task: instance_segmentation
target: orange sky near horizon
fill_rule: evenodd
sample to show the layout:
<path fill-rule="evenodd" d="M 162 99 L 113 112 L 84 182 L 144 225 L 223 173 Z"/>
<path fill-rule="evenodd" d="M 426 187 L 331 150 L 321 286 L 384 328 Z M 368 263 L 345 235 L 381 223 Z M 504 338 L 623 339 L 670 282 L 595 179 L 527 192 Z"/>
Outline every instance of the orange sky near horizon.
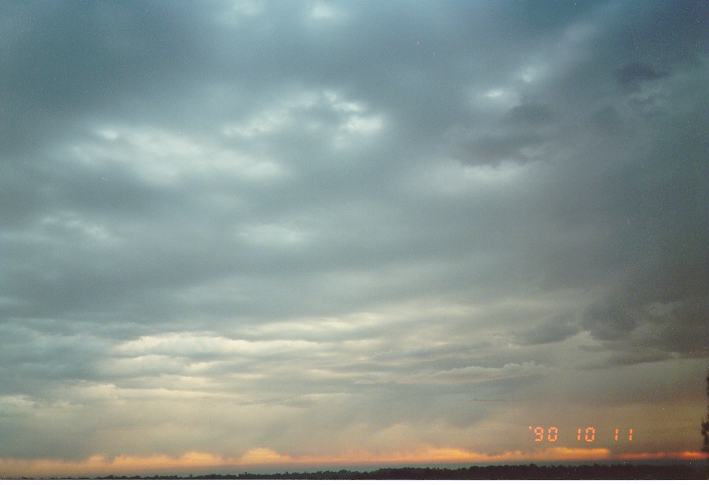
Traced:
<path fill-rule="evenodd" d="M 709 454 L 698 451 L 646 452 L 634 453 L 613 453 L 609 448 L 580 448 L 554 447 L 532 452 L 510 451 L 499 454 L 486 454 L 458 448 L 427 448 L 409 452 L 382 454 L 359 452 L 329 456 L 290 456 L 265 448 L 255 448 L 238 457 L 228 457 L 202 452 L 191 452 L 178 456 L 158 455 L 144 456 L 122 455 L 111 458 L 98 454 L 79 461 L 48 459 L 14 459 L 0 458 L 0 478 L 23 477 L 43 478 L 74 476 L 98 476 L 112 474 L 154 474 L 217 473 L 242 472 L 267 469 L 280 470 L 284 467 L 310 468 L 314 467 L 325 468 L 335 466 L 339 467 L 428 465 L 453 466 L 508 463 L 589 462 L 671 460 L 686 461 L 698 461 L 709 459 Z"/>

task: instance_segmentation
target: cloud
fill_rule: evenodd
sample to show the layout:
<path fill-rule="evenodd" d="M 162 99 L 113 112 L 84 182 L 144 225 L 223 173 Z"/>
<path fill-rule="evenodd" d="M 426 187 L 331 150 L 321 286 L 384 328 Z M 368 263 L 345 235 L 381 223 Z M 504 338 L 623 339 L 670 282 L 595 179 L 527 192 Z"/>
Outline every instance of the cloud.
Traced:
<path fill-rule="evenodd" d="M 616 72 L 617 79 L 621 86 L 630 89 L 637 89 L 640 84 L 644 82 L 657 80 L 667 76 L 668 74 L 664 72 L 656 70 L 653 66 L 637 62 L 631 62 L 620 67 Z"/>
<path fill-rule="evenodd" d="M 0 432 L 13 438 L 0 444 L 0 456 L 21 460 L 81 460 L 91 456 L 179 456 L 196 449 L 219 456 L 236 456 L 254 449 L 278 450 L 277 457 L 345 452 L 350 443 L 369 454 L 378 446 L 393 453 L 407 442 L 439 449 L 472 449 L 473 440 L 496 454 L 520 447 L 490 426 L 525 399 L 535 402 L 551 393 L 571 407 L 587 403 L 586 382 L 602 394 L 605 372 L 627 373 L 663 391 L 652 398 L 667 401 L 679 391 L 662 385 L 681 373 L 701 381 L 707 349 L 709 234 L 701 229 L 708 219 L 707 126 L 707 31 L 695 20 L 707 17 L 707 2 L 668 4 L 520 2 L 436 4 L 213 2 L 199 6 L 153 1 L 82 5 L 36 2 L 7 5 L 0 21 L 0 115 L 0 164 L 0 369 Z M 613 384 L 612 398 L 636 406 L 636 394 Z M 678 430 L 666 435 L 678 451 L 691 446 Z M 66 447 L 65 432 L 85 436 Z M 691 412 L 683 408 L 677 418 L 688 426 Z M 139 430 L 144 441 L 128 439 Z"/>
<path fill-rule="evenodd" d="M 120 456 L 110 459 L 101 455 L 95 455 L 82 462 L 43 460 L 24 462 L 17 460 L 3 460 L 0 465 L 6 476 L 24 476 L 37 477 L 59 475 L 97 476 L 110 474 L 155 473 L 185 473 L 189 472 L 204 473 L 210 470 L 219 469 L 232 472 L 243 471 L 243 466 L 286 465 L 308 466 L 319 465 L 385 465 L 389 463 L 423 464 L 432 463 L 466 463 L 470 462 L 487 463 L 534 461 L 552 461 L 605 460 L 613 457 L 608 449 L 600 448 L 584 449 L 559 447 L 533 453 L 514 451 L 498 455 L 491 455 L 462 449 L 440 448 L 426 449 L 397 454 L 382 454 L 354 453 L 338 456 L 296 456 L 282 455 L 272 450 L 264 448 L 252 449 L 237 459 L 197 452 L 192 452 L 176 457 L 162 455 L 144 456 Z M 700 452 L 659 453 L 660 457 L 679 457 L 683 459 L 696 459 L 702 457 Z M 646 459 L 653 454 L 627 454 L 622 457 L 627 460 Z"/>
<path fill-rule="evenodd" d="M 570 448 L 556 447 L 533 453 L 514 451 L 498 455 L 491 455 L 467 450 L 446 448 L 417 450 L 409 453 L 376 455 L 355 453 L 339 456 L 295 456 L 283 455 L 266 448 L 254 448 L 236 459 L 197 452 L 190 452 L 177 457 L 161 455 L 145 456 L 118 456 L 111 459 L 101 455 L 94 455 L 83 461 L 35 460 L 30 461 L 0 460 L 0 469 L 6 477 L 19 476 L 37 477 L 56 476 L 99 476 L 128 474 L 207 473 L 216 469 L 228 472 L 243 472 L 244 466 L 285 465 L 309 466 L 318 465 L 385 465 L 389 463 L 422 464 L 435 463 L 508 463 L 538 461 L 565 461 L 621 459 L 626 460 L 670 459 L 699 460 L 703 458 L 703 453 L 693 451 L 650 453 L 628 453 L 617 456 L 612 455 L 610 450 L 602 448 Z"/>

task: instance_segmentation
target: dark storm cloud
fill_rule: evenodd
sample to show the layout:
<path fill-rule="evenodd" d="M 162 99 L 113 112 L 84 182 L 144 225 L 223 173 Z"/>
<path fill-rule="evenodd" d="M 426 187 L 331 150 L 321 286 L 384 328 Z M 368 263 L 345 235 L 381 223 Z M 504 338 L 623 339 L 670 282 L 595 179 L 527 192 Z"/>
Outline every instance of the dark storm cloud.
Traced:
<path fill-rule="evenodd" d="M 465 407 L 471 396 L 487 400 L 525 395 L 562 371 L 614 368 L 706 358 L 709 269 L 708 192 L 707 2 L 362 2 L 358 3 L 180 2 L 7 2 L 0 6 L 0 359 L 0 389 L 15 417 L 1 424 L 13 437 L 35 429 L 27 409 L 42 409 L 42 419 L 56 414 L 92 436 L 90 444 L 65 451 L 53 440 L 35 454 L 29 444 L 4 444 L 0 454 L 83 456 L 91 449 L 122 453 L 124 440 L 95 429 L 103 412 L 119 427 L 131 422 L 129 407 L 147 406 L 141 420 L 157 449 L 178 452 L 190 447 L 186 437 L 161 442 L 167 419 L 186 419 L 199 429 L 198 444 L 216 442 L 215 449 L 246 450 L 253 441 L 290 450 L 306 430 L 341 422 L 344 434 L 364 423 L 434 425 L 442 414 L 445 427 L 473 427 L 496 411 L 482 405 Z M 212 418 L 244 429 L 243 441 L 216 440 Z M 241 405 L 264 402 L 263 415 L 226 416 L 235 395 Z M 187 404 L 196 396 L 211 396 L 218 403 L 208 416 L 195 416 Z M 301 423 L 281 438 L 274 432 L 296 409 Z M 316 449 L 332 436 L 311 431 L 307 446 Z M 91 409 L 86 422 L 78 409 Z"/>

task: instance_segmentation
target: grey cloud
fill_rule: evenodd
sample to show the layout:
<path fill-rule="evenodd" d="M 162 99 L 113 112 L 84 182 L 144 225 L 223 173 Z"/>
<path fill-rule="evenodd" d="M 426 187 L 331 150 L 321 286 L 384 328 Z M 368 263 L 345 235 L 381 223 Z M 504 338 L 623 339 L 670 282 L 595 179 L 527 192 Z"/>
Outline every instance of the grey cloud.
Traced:
<path fill-rule="evenodd" d="M 659 71 L 651 65 L 635 62 L 631 62 L 620 67 L 616 72 L 616 76 L 621 86 L 628 89 L 637 89 L 641 83 L 657 80 L 667 76 L 667 72 Z"/>
<path fill-rule="evenodd" d="M 553 119 L 553 111 L 546 105 L 538 103 L 527 103 L 513 107 L 506 115 L 507 119 L 513 124 L 525 124 L 538 125 L 546 123 L 552 119 Z"/>
<path fill-rule="evenodd" d="M 0 124 L 0 347 L 0 388 L 14 417 L 29 405 L 44 410 L 39 424 L 13 418 L 1 424 L 13 436 L 34 434 L 53 415 L 62 416 L 53 433 L 70 428 L 85 411 L 91 418 L 79 427 L 89 443 L 66 451 L 54 437 L 33 453 L 28 440 L 2 444 L 1 456 L 84 456 L 97 449 L 112 453 L 195 450 L 169 421 L 182 419 L 194 426 L 195 446 L 244 451 L 256 444 L 292 451 L 300 439 L 313 451 L 327 441 L 344 446 L 332 427 L 358 433 L 395 426 L 420 426 L 416 439 L 435 435 L 435 425 L 474 429 L 497 411 L 465 404 L 470 399 L 539 398 L 539 388 L 573 373 L 626 369 L 663 366 L 656 380 L 706 357 L 708 275 L 707 188 L 707 32 L 693 19 L 706 17 L 707 2 L 647 3 L 616 2 L 386 3 L 331 3 L 332 18 L 313 19 L 307 3 L 269 4 L 238 10 L 232 2 L 6 3 L 0 16 L 0 111 L 17 122 Z M 125 428 L 149 427 L 145 443 L 133 446 L 125 439 Z M 244 428 L 242 437 L 226 437 L 209 419 Z M 200 399 L 213 399 L 216 407 L 205 416 L 193 415 Z M 140 347 L 141 338 L 163 339 L 159 347 Z"/>
<path fill-rule="evenodd" d="M 565 315 L 556 321 L 551 321 L 535 328 L 530 329 L 526 331 L 520 336 L 520 340 L 527 344 L 544 344 L 562 341 L 574 335 L 578 334 L 580 328 L 572 319 L 571 315 Z"/>
<path fill-rule="evenodd" d="M 528 161 L 534 157 L 533 151 L 541 144 L 544 139 L 540 136 L 534 133 L 528 132 L 520 133 L 507 133 L 503 135 L 485 135 L 470 143 L 462 151 L 461 159 L 467 163 L 488 165 L 510 160 L 519 161 Z"/>

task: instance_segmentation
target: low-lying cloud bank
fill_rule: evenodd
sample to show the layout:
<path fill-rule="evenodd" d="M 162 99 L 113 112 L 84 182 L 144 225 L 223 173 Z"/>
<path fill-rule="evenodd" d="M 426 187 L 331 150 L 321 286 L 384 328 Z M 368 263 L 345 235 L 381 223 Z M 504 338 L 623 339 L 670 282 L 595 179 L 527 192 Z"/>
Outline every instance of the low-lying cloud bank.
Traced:
<path fill-rule="evenodd" d="M 519 451 L 512 451 L 496 455 L 491 455 L 460 449 L 432 448 L 406 453 L 386 454 L 356 453 L 334 456 L 291 456 L 279 454 L 272 450 L 262 448 L 251 450 L 236 459 L 206 453 L 192 452 L 176 457 L 164 455 L 142 456 L 119 456 L 111 459 L 101 455 L 94 455 L 83 461 L 68 461 L 45 459 L 24 460 L 0 459 L 0 477 L 43 477 L 96 476 L 112 474 L 182 474 L 194 472 L 239 472 L 270 469 L 275 470 L 288 467 L 317 467 L 338 466 L 435 464 L 444 465 L 534 462 L 594 461 L 671 459 L 697 461 L 708 457 L 700 452 L 667 452 L 613 455 L 607 448 L 582 449 L 578 448 L 551 448 L 531 453 Z"/>

